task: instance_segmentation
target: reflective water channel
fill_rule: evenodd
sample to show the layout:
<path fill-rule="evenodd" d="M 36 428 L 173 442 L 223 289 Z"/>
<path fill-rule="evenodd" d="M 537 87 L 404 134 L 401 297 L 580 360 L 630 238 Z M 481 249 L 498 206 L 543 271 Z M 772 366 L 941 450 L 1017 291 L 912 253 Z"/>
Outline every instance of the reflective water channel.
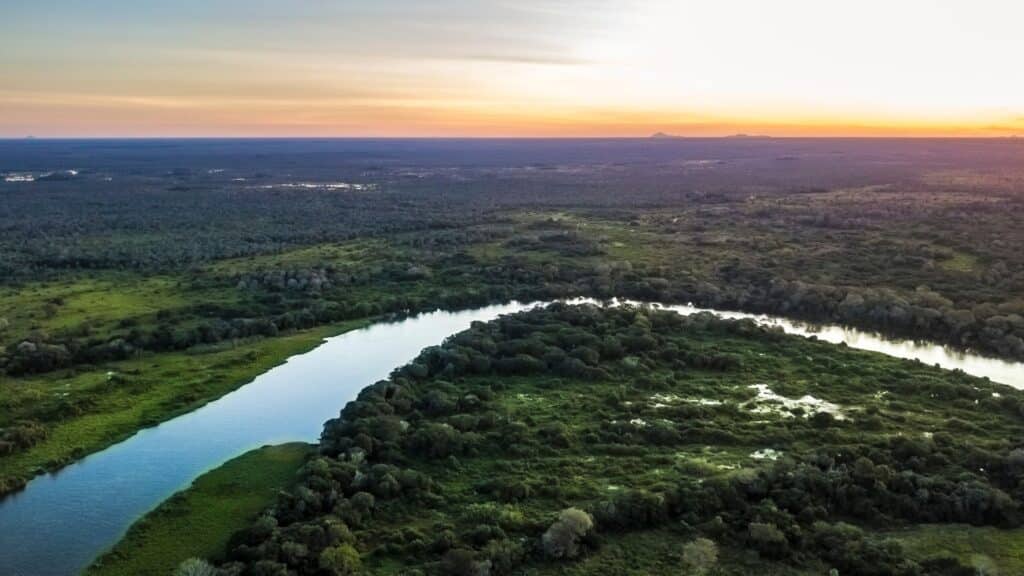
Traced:
<path fill-rule="evenodd" d="M 291 358 L 238 389 L 194 411 L 137 433 L 120 443 L 78 461 L 53 474 L 37 477 L 23 490 L 0 501 L 0 574 L 7 576 L 67 576 L 80 572 L 98 555 L 118 541 L 132 523 L 176 491 L 188 486 L 194 478 L 231 458 L 259 446 L 294 441 L 316 442 L 324 421 L 331 418 L 365 386 L 385 377 L 395 368 L 414 358 L 422 348 L 440 343 L 445 337 L 469 327 L 473 321 L 486 321 L 538 305 L 513 302 L 457 312 L 431 312 L 396 322 L 385 322 L 327 339 L 314 350 Z M 778 326 L 788 332 L 905 358 L 914 358 L 1024 389 L 1024 364 L 1007 362 L 952 350 L 938 345 L 889 339 L 849 328 L 795 322 L 780 318 L 731 312 L 715 312 L 730 318 L 751 318 L 762 324 Z M 704 310 L 687 306 L 663 306 L 686 315 Z"/>

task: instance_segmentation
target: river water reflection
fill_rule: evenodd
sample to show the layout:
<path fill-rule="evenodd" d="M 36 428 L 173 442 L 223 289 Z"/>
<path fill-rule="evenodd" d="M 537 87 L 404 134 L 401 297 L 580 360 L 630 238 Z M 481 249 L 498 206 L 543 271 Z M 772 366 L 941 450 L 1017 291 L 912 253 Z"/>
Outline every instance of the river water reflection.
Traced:
<path fill-rule="evenodd" d="M 140 432 L 118 444 L 90 456 L 55 473 L 37 477 L 22 491 L 0 501 L 0 576 L 69 576 L 83 570 L 95 557 L 117 541 L 133 521 L 204 472 L 243 452 L 263 445 L 295 441 L 316 442 L 325 420 L 336 417 L 341 407 L 367 385 L 386 377 L 394 368 L 414 358 L 422 348 L 432 345 L 478 321 L 485 321 L 537 305 L 516 302 L 457 312 L 434 312 L 391 323 L 382 323 L 331 338 L 315 349 L 295 357 L 255 378 L 252 382 L 192 412 Z M 765 316 L 720 312 L 730 318 L 748 317 L 792 332 L 904 358 L 915 358 L 1024 389 L 1024 364 L 999 361 L 928 344 L 888 340 L 869 333 L 832 326 L 816 326 Z M 664 306 L 686 315 L 703 310 L 687 306 Z"/>

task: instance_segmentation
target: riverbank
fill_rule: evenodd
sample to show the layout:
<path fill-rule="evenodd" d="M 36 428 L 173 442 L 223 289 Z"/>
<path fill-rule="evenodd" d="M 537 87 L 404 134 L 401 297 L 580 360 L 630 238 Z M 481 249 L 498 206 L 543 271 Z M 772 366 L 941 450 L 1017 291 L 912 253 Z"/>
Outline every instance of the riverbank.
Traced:
<path fill-rule="evenodd" d="M 136 359 L 111 364 L 99 370 L 69 376 L 58 386 L 49 375 L 32 378 L 6 380 L 0 384 L 0 393 L 8 387 L 35 390 L 40 398 L 55 395 L 90 395 L 90 400 L 81 413 L 53 423 L 45 438 L 24 451 L 0 458 L 0 496 L 18 490 L 34 476 L 56 470 L 119 442 L 141 430 L 190 412 L 239 388 L 266 371 L 316 347 L 325 339 L 370 325 L 373 318 L 334 324 L 277 337 L 245 341 L 234 346 L 222 345 L 180 352 L 144 355 Z"/>
<path fill-rule="evenodd" d="M 578 295 L 623 297 L 783 315 L 808 321 L 831 322 L 906 338 L 927 338 L 1010 359 L 1014 350 L 984 345 L 978 335 L 997 333 L 1011 343 L 1023 312 L 1013 291 L 986 289 L 982 300 L 969 298 L 980 281 L 961 265 L 951 272 L 938 264 L 888 277 L 889 265 L 864 268 L 875 280 L 867 292 L 856 287 L 864 283 L 840 269 L 824 274 L 806 261 L 791 262 L 789 252 L 772 256 L 781 260 L 762 270 L 763 247 L 750 246 L 740 240 L 765 234 L 767 230 L 737 230 L 716 242 L 675 242 L 687 227 L 667 212 L 653 211 L 637 218 L 546 210 L 502 212 L 501 219 L 455 229 L 396 233 L 385 239 L 360 239 L 296 248 L 273 254 L 221 259 L 186 273 L 81 272 L 60 281 L 43 281 L 0 290 L 0 342 L 6 346 L 0 357 L 0 495 L 42 472 L 55 470 L 168 418 L 187 412 L 234 389 L 260 371 L 241 366 L 247 359 L 230 354 L 294 347 L 260 365 L 264 369 L 315 344 L 316 339 L 296 345 L 288 341 L 300 334 L 332 334 L 341 318 L 364 318 L 436 308 L 461 309 L 513 299 L 551 299 Z M 842 243 L 837 239 L 779 239 L 778 246 L 805 245 L 808 240 L 840 244 L 824 250 L 829 270 Z M 327 327 L 296 333 L 291 330 L 320 323 Z M 957 331 L 946 324 L 956 318 Z M 857 250 L 858 257 L 876 254 Z"/>
<path fill-rule="evenodd" d="M 523 308 L 522 304 L 511 304 L 461 312 L 434 312 L 396 322 L 381 322 L 328 339 L 325 343 L 266 372 L 239 389 L 196 410 L 139 433 L 62 470 L 59 474 L 39 477 L 24 490 L 0 502 L 0 574 L 30 573 L 36 576 L 63 576 L 80 572 L 102 552 L 115 543 L 132 523 L 208 470 L 257 446 L 293 441 L 314 442 L 319 439 L 323 422 L 338 415 L 339 409 L 369 383 L 380 380 L 428 346 L 470 326 L 474 321 L 486 321 Z M 52 549 L 62 549 L 61 555 L 52 555 Z"/>
<path fill-rule="evenodd" d="M 168 576 L 182 560 L 194 557 L 215 559 L 222 555 L 231 534 L 245 527 L 262 511 L 273 504 L 276 493 L 293 485 L 297 478 L 296 473 L 304 460 L 314 452 L 314 446 L 303 443 L 291 443 L 257 449 L 231 460 L 197 478 L 190 487 L 174 495 L 134 524 L 119 543 L 95 562 L 85 573 L 89 576 Z"/>
<path fill-rule="evenodd" d="M 324 426 L 319 457 L 307 467 L 302 486 L 273 507 L 279 530 L 254 525 L 229 554 L 228 571 L 317 574 L 319 558 L 375 574 L 444 573 L 560 574 L 685 569 L 727 574 L 909 573 L 934 576 L 966 572 L 940 541 L 911 556 L 882 533 L 923 524 L 1011 528 L 1021 526 L 1019 452 L 1021 391 L 962 374 L 735 321 L 649 309 L 552 306 L 473 326 L 424 351 L 416 360 L 369 388 Z M 316 528 L 327 522 L 348 527 L 325 539 Z M 628 539 L 627 534 L 662 529 L 663 539 Z"/>
<path fill-rule="evenodd" d="M 68 552 L 42 574 L 61 575 L 82 569 L 101 551 L 113 544 L 134 521 L 205 471 L 256 446 L 297 440 L 314 443 L 320 436 L 322 421 L 337 417 L 338 409 L 366 386 L 381 379 L 423 350 L 474 324 L 533 307 L 532 304 L 513 303 L 457 312 L 434 312 L 395 322 L 383 322 L 327 340 L 323 345 L 259 376 L 246 386 L 198 410 L 141 433 L 54 476 L 41 478 L 23 493 L 0 504 L 0 549 L 19 550 L 8 559 L 10 569 L 37 568 L 51 547 L 60 543 Z M 826 365 L 828 377 L 839 376 L 867 356 L 859 356 L 860 360 L 831 362 L 815 367 L 816 381 L 824 378 L 821 368 Z M 905 371 L 951 375 L 918 362 L 902 363 L 899 380 L 910 378 Z M 850 348 L 886 343 L 873 335 L 850 333 L 858 339 Z M 1014 391 L 1008 387 L 1002 394 L 993 394 L 984 401 L 1000 405 L 1013 401 Z M 757 317 L 775 330 L 800 328 L 780 319 Z M 954 355 L 937 362 L 951 368 L 961 366 L 964 359 Z M 961 374 L 962 383 L 971 381 L 974 390 L 994 385 Z M 45 543 L 34 540 L 30 535 L 44 531 L 50 535 Z M 897 346 L 889 356 L 904 357 L 905 350 Z M 826 327 L 820 326 L 814 331 L 827 338 Z M 834 391 L 829 382 L 819 381 L 826 391 Z M 763 356 L 751 360 L 752 364 L 764 363 Z M 73 524 L 65 521 L 70 515 L 77 519 Z M 670 307 L 691 313 L 697 310 Z M 873 355 L 877 362 L 885 356 Z"/>
<path fill-rule="evenodd" d="M 27 450 L 0 457 L 0 497 L 21 488 L 33 477 L 46 472 L 52 472 L 127 438 L 138 431 L 190 412 L 238 388 L 272 367 L 314 348 L 326 338 L 370 325 L 376 319 L 364 318 L 291 333 L 283 336 L 251 339 L 236 343 L 224 343 L 175 352 L 145 354 L 135 359 L 106 365 L 101 369 L 58 376 L 51 374 L 0 381 L 0 392 L 16 389 L 21 403 L 36 399 L 56 405 L 49 410 L 69 412 L 50 426 L 45 437 Z M 845 342 L 852 346 L 960 370 L 1018 388 L 1024 388 L 1024 374 L 1017 363 L 950 349 L 943 345 L 897 339 L 838 325 L 807 322 L 745 312 L 723 311 L 679 305 L 661 305 L 685 314 L 707 310 L 731 319 L 748 317 L 781 328 L 790 333 L 818 337 L 834 343 Z M 64 404 L 64 399 L 72 396 L 81 399 L 73 404 Z"/>

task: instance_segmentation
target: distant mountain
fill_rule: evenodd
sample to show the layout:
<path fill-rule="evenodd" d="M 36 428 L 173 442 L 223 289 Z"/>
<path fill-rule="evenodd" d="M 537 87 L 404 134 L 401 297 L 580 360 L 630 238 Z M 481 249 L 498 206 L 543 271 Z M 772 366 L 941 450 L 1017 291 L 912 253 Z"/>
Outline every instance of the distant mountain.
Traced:
<path fill-rule="evenodd" d="M 683 136 L 676 135 L 670 134 L 663 132 L 656 132 L 649 137 L 652 139 L 674 139 L 683 138 Z"/>

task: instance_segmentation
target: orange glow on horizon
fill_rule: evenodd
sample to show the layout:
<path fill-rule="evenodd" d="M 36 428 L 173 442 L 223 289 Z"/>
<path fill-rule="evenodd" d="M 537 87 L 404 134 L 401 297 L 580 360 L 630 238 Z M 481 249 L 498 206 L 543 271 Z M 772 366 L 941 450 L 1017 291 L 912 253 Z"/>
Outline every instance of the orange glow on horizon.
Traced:
<path fill-rule="evenodd" d="M 492 2 L 382 0 L 378 3 L 247 3 L 240 0 L 183 0 L 177 8 L 116 0 L 118 20 L 107 19 L 70 0 L 13 6 L 0 28 L 0 137 L 234 136 L 643 137 L 658 132 L 687 136 L 724 136 L 739 133 L 779 136 L 930 136 L 999 137 L 1024 135 L 1024 75 L 1018 74 L 1018 23 L 1024 20 L 1024 4 L 1007 0 L 864 0 L 854 5 L 805 0 L 730 0 L 679 2 L 668 0 L 583 0 Z"/>
<path fill-rule="evenodd" d="M 473 102 L 387 101 L 335 101 L 191 100 L 74 96 L 55 100 L 40 99 L 9 102 L 5 108 L 17 119 L 8 123 L 9 136 L 61 137 L 65 136 L 128 137 L 165 136 L 320 137 L 645 137 L 659 132 L 686 137 L 710 137 L 742 134 L 781 137 L 1006 137 L 1024 133 L 1024 119 L 970 118 L 951 120 L 860 116 L 792 115 L 731 116 L 725 112 L 613 109 L 561 109 L 549 106 L 529 107 L 504 103 L 482 105 Z M 51 131 L 33 130 L 38 124 L 59 119 L 59 127 Z"/>

